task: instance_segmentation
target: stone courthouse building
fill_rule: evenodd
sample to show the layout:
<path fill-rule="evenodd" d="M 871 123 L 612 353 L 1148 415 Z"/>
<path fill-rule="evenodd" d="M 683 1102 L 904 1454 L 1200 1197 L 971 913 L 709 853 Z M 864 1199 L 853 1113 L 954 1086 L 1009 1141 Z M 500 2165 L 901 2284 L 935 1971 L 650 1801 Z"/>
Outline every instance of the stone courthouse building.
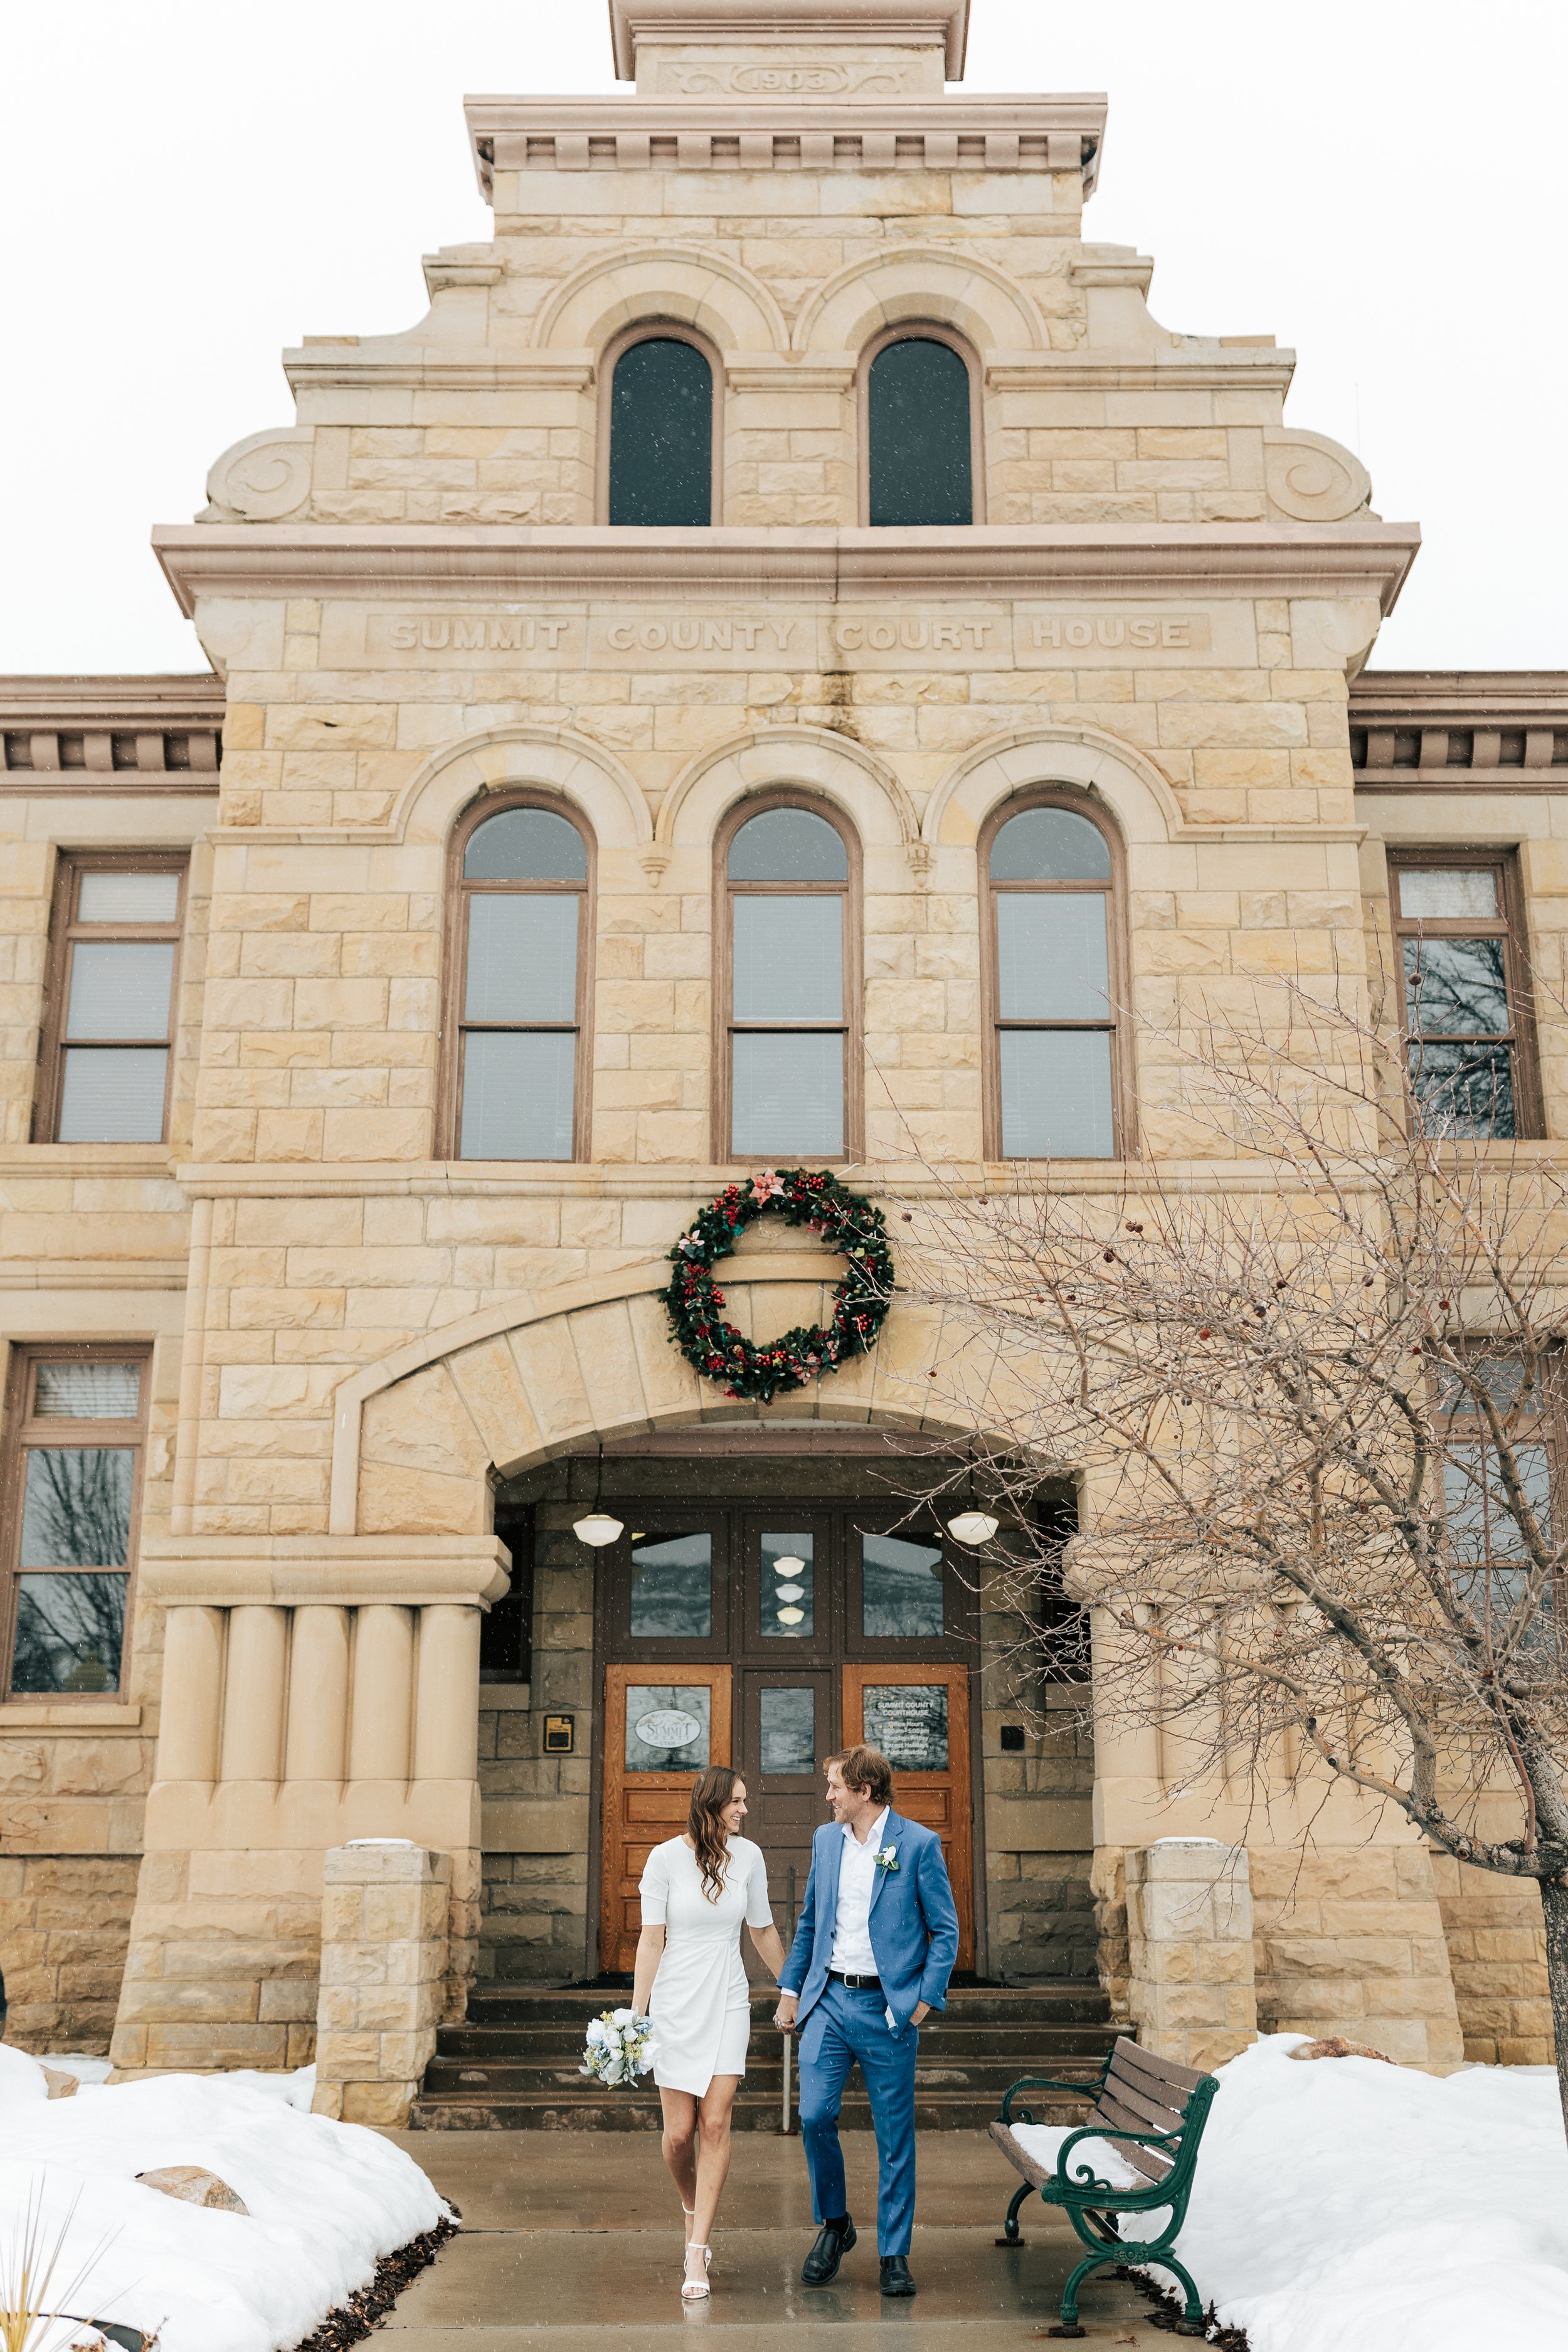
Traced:
<path fill-rule="evenodd" d="M 399 336 L 316 335 L 284 355 L 298 422 L 243 437 L 212 467 L 204 512 L 154 542 L 211 675 L 0 679 L 5 1120 L 0 1200 L 7 1370 L 0 1597 L 0 1948 L 16 2041 L 111 2050 L 120 2069 L 296 2065 L 331 2041 L 321 2098 L 373 2118 L 404 2113 L 435 2037 L 489 1987 L 564 1987 L 629 1966 L 640 1854 L 679 1821 L 697 1762 L 738 1763 L 785 1904 L 820 1807 L 818 1759 L 868 1729 L 893 1751 L 904 1802 L 943 1831 L 974 1979 L 1139 1996 L 1119 1960 L 1126 1856 L 1176 1831 L 1247 1843 L 1253 1916 L 1241 2009 L 1195 2021 L 1352 2032 L 1421 2064 L 1547 2054 L 1534 1894 L 1469 1877 L 1337 1797 L 1300 1862 L 1289 1792 L 1266 1826 L 1225 1792 L 1169 1787 L 1153 1734 L 1076 1745 L 1007 1683 L 951 1536 L 904 1513 L 897 1444 L 928 1427 L 931 1331 L 899 1304 L 873 1350 L 768 1409 L 734 1403 L 668 1344 L 666 1253 L 722 1184 L 774 1164 L 832 1168 L 872 1200 L 919 1191 L 932 1162 L 980 1182 L 1047 1156 L 1060 1188 L 1186 1145 L 1128 1016 L 1281 968 L 1353 967 L 1366 939 L 1430 916 L 1496 946 L 1487 1017 L 1523 1137 L 1568 1129 L 1563 1054 L 1530 1027 L 1528 971 L 1555 965 L 1568 881 L 1568 678 L 1366 670 L 1419 535 L 1376 514 L 1357 457 L 1285 414 L 1294 359 L 1267 333 L 1186 336 L 1150 311 L 1151 260 L 1085 235 L 1106 137 L 1102 98 L 972 94 L 962 83 L 968 0 L 611 0 L 616 67 L 636 95 L 469 100 L 468 133 L 494 238 L 427 256 L 428 313 Z M 843 1264 L 766 1218 L 728 1267 L 730 1312 L 755 1338 L 817 1319 Z"/>

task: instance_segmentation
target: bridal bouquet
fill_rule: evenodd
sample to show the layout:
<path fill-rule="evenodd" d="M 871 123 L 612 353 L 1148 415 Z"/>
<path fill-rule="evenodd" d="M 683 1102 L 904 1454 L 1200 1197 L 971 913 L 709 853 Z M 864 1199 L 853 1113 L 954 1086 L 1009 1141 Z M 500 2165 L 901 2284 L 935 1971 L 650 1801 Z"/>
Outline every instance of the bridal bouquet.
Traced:
<path fill-rule="evenodd" d="M 608 2086 L 635 2086 L 637 2077 L 650 2071 L 654 2062 L 652 2024 L 647 2018 L 638 2018 L 629 2007 L 605 2012 L 591 2021 L 586 2031 L 584 2058 L 580 2073 Z"/>

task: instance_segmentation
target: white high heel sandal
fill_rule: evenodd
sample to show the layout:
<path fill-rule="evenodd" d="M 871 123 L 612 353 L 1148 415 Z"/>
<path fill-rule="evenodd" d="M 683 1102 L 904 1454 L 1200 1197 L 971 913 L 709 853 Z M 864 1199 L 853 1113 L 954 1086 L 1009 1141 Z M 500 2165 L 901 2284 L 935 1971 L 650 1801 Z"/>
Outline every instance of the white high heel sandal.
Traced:
<path fill-rule="evenodd" d="M 701 2280 L 684 2279 L 681 2288 L 682 2302 L 690 2303 L 710 2298 L 710 2289 L 705 2275 Z M 686 2252 L 699 2251 L 702 2255 L 705 2274 L 710 2267 L 711 2252 L 709 2245 L 691 2241 Z"/>

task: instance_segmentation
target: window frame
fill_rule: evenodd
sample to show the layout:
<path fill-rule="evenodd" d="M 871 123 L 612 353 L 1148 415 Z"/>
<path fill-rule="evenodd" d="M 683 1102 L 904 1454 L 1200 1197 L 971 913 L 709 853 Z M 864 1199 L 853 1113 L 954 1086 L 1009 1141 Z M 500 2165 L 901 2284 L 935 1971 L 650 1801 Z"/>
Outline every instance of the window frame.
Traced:
<path fill-rule="evenodd" d="M 184 940 L 189 898 L 189 852 L 182 849 L 109 850 L 69 848 L 58 854 L 50 911 L 47 974 L 39 1037 L 31 1139 L 56 1144 L 63 1101 L 67 1026 L 73 954 L 77 944 L 173 944 L 164 1093 L 160 1135 L 144 1142 L 168 1144 L 179 1034 Z M 82 924 L 76 913 L 81 877 L 96 872 L 174 873 L 178 878 L 177 909 L 171 922 L 157 924 Z M 80 1041 L 111 1048 L 155 1045 L 157 1039 Z M 75 1148 L 114 1149 L 100 1143 Z"/>
<path fill-rule="evenodd" d="M 922 528 L 973 528 L 986 520 L 985 478 L 984 461 L 983 381 L 976 353 L 966 339 L 952 327 L 934 320 L 906 321 L 882 330 L 863 347 L 857 367 L 858 522 L 860 528 L 906 528 L 910 526 L 872 526 L 870 519 L 870 441 L 869 378 L 874 361 L 893 343 L 905 341 L 932 341 L 944 343 L 960 356 L 968 373 L 970 392 L 971 518 L 968 526 L 919 526 Z"/>
<path fill-rule="evenodd" d="M 723 523 L 724 368 L 719 348 L 700 331 L 679 320 L 643 319 L 619 331 L 605 345 L 597 362 L 598 394 L 595 435 L 595 521 L 609 528 L 612 404 L 615 373 L 621 358 L 637 343 L 656 340 L 683 341 L 697 349 L 709 364 L 712 387 L 710 435 L 710 512 L 708 525 L 685 528 L 714 528 Z M 617 525 L 626 530 L 643 530 L 645 526 Z"/>
<path fill-rule="evenodd" d="M 1404 940 L 1408 938 L 1500 938 L 1504 944 L 1504 975 L 1510 1021 L 1510 1033 L 1477 1033 L 1506 1035 L 1512 1043 L 1516 1130 L 1513 1136 L 1459 1139 L 1506 1144 L 1545 1138 L 1544 1107 L 1535 1034 L 1534 1003 L 1522 886 L 1517 847 L 1487 845 L 1426 847 L 1401 844 L 1387 849 L 1389 919 L 1394 954 L 1405 1086 L 1409 1086 L 1408 1044 L 1413 1035 L 1405 971 Z M 1487 867 L 1499 874 L 1499 915 L 1492 919 L 1409 919 L 1402 913 L 1399 877 L 1404 870 L 1471 870 Z"/>
<path fill-rule="evenodd" d="M 983 1152 L 987 1161 L 1015 1165 L 1022 1162 L 1005 1160 L 1000 1039 L 1004 1026 L 1035 1030 L 1109 1030 L 1110 1040 L 1110 1088 L 1113 1127 L 1111 1153 L 1084 1164 L 1103 1166 L 1137 1156 L 1136 1101 L 1126 1009 L 1131 1002 L 1125 852 L 1120 831 L 1083 793 L 1068 785 L 1041 784 L 1019 789 L 991 810 L 979 834 L 977 886 L 981 901 L 981 1001 L 984 1024 Z M 1112 999 L 1109 1023 L 1004 1022 L 1000 1014 L 1000 966 L 996 902 L 1000 894 L 1098 895 L 1106 901 L 1107 967 Z M 1090 822 L 1108 845 L 1111 875 L 1107 882 L 994 882 L 989 863 L 994 840 L 1005 823 L 1031 809 L 1058 807 Z"/>
<path fill-rule="evenodd" d="M 712 1154 L 715 1164 L 761 1168 L 787 1154 L 739 1154 L 732 1150 L 733 926 L 731 907 L 732 895 L 837 896 L 843 898 L 843 1020 L 839 1024 L 805 1023 L 745 1024 L 743 1028 L 818 1032 L 839 1028 L 845 1041 L 843 1147 L 838 1153 L 808 1155 L 825 1165 L 852 1165 L 863 1156 L 864 1039 L 861 845 L 854 825 L 829 800 L 809 790 L 783 784 L 736 802 L 716 831 L 714 845 L 713 1126 Z M 848 871 L 844 883 L 731 883 L 727 871 L 731 845 L 744 824 L 775 808 L 800 808 L 828 822 L 846 845 Z"/>
<path fill-rule="evenodd" d="M 130 1685 L 153 1350 L 150 1341 L 81 1343 L 37 1341 L 14 1343 L 5 1387 L 5 1427 L 0 1457 L 5 1499 L 0 1535 L 0 1709 L 8 1705 L 92 1706 L 122 1706 Z M 20 1569 L 19 1555 L 23 1523 L 26 1454 L 37 1450 L 68 1450 L 72 1445 L 81 1449 L 102 1447 L 134 1452 L 127 1551 L 124 1631 L 117 1685 L 100 1692 L 18 1693 L 11 1687 L 21 1575 L 55 1571 Z M 135 1421 L 37 1421 L 35 1411 L 37 1367 L 43 1362 L 137 1364 L 140 1368 L 139 1411 Z M 117 1573 L 121 1570 L 62 1569 L 64 1574 Z M 51 1433 L 47 1438 L 30 1435 L 36 1427 Z"/>
<path fill-rule="evenodd" d="M 591 1158 L 592 1110 L 591 1101 L 597 857 L 596 835 L 585 814 L 566 797 L 545 787 L 522 787 L 487 794 L 466 810 L 453 829 L 448 850 L 439 1095 L 436 1157 L 465 1166 L 487 1165 L 565 1167 Z M 469 1027 L 464 1016 L 468 936 L 468 904 L 473 895 L 536 895 L 574 894 L 583 899 L 578 926 L 576 997 L 577 1048 L 574 1066 L 573 1149 L 570 1160 L 503 1161 L 459 1160 L 465 1040 Z M 468 844 L 482 824 L 509 808 L 534 807 L 566 819 L 583 838 L 587 859 L 584 882 L 542 881 L 475 884 L 464 877 L 463 867 Z M 472 1024 L 482 1029 L 559 1031 L 571 1024 Z"/>
<path fill-rule="evenodd" d="M 1478 1576 L 1506 1578 L 1524 1556 L 1497 1551 L 1490 1538 L 1492 1518 L 1489 1505 L 1491 1444 L 1482 1415 L 1468 1396 L 1463 1408 L 1445 1407 L 1441 1397 L 1443 1368 L 1434 1363 L 1427 1374 L 1428 1397 L 1440 1448 L 1436 1476 L 1437 1498 L 1450 1543 L 1453 1572 L 1457 1580 L 1468 1570 Z M 1533 1406 L 1513 1438 L 1515 1451 L 1538 1444 L 1546 1462 L 1548 1508 L 1554 1523 L 1568 1494 L 1568 1357 L 1555 1345 L 1543 1352 Z M 1459 1559 L 1453 1529 L 1455 1503 L 1448 1491 L 1447 1471 L 1449 1464 L 1466 1445 L 1474 1447 L 1481 1469 L 1478 1484 L 1489 1538 L 1472 1562 Z M 1568 1563 L 1557 1569 L 1552 1622 L 1559 1652 L 1563 1639 L 1560 1613 L 1568 1594 Z M 1463 1355 L 1493 1362 L 1507 1360 L 1508 1353 L 1485 1341 L 1460 1344 Z"/>

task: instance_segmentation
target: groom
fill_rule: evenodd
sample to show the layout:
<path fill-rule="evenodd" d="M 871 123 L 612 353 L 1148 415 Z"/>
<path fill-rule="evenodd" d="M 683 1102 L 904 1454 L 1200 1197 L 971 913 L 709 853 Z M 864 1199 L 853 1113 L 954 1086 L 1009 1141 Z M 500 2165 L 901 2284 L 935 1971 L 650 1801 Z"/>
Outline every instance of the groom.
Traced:
<path fill-rule="evenodd" d="M 800 2274 L 807 2285 L 826 2284 L 857 2239 L 848 2212 L 837 2124 L 845 2080 L 858 2061 L 866 2084 L 878 2141 L 879 2177 L 878 2220 L 881 2294 L 906 2297 L 917 2292 L 908 2263 L 915 2200 L 914 2082 L 919 2025 L 931 2011 L 942 2009 L 958 1948 L 958 1918 L 938 1836 L 891 1810 L 891 1768 L 878 1749 L 859 1744 L 827 1762 L 827 1801 L 835 1820 L 816 1832 L 804 1908 L 791 1954 L 781 1977 L 775 2023 L 786 2031 L 799 2023 L 799 2109 L 819 2234 Z"/>

